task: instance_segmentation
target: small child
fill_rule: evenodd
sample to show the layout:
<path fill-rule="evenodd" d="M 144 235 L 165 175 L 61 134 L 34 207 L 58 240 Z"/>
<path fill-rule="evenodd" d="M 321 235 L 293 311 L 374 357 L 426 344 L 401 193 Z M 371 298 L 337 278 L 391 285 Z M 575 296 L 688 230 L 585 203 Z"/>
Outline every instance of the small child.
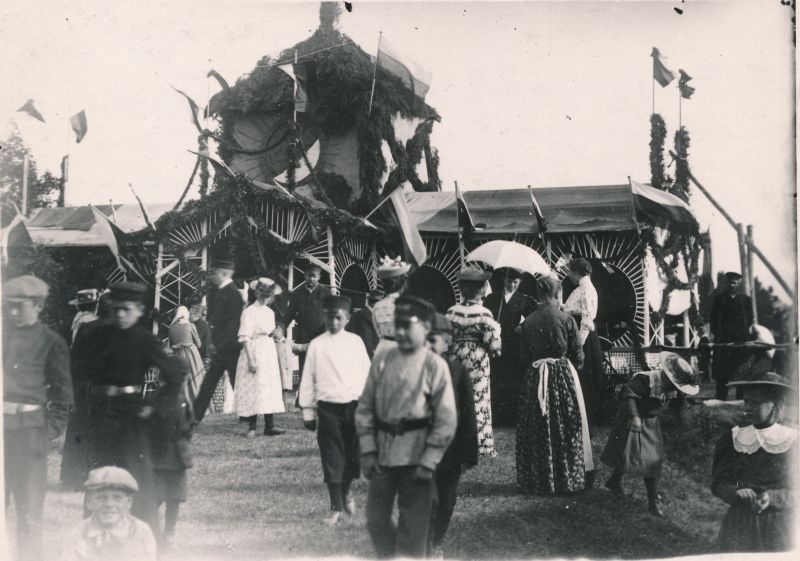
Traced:
<path fill-rule="evenodd" d="M 433 475 L 456 431 L 457 415 L 451 379 L 446 361 L 424 346 L 433 322 L 435 311 L 429 302 L 415 297 L 401 296 L 395 302 L 395 335 L 397 346 L 377 351 L 356 411 L 356 423 L 362 455 L 362 466 L 366 477 L 370 479 L 366 512 L 367 527 L 378 557 L 425 557 L 429 546 L 429 534 L 434 488 Z M 391 521 L 395 497 L 399 507 L 399 517 L 396 529 Z"/>
<path fill-rule="evenodd" d="M 121 468 L 113 466 L 105 466 L 91 471 L 84 485 L 86 492 L 86 504 L 91 516 L 83 520 L 73 529 L 65 535 L 60 561 L 105 561 L 109 560 L 156 561 L 157 551 L 155 539 L 149 526 L 130 514 L 134 494 L 138 491 L 138 484 L 129 472 Z"/>
<path fill-rule="evenodd" d="M 351 303 L 350 298 L 330 295 L 323 298 L 324 322 L 326 332 L 311 341 L 308 348 L 299 390 L 299 404 L 303 411 L 304 428 L 317 432 L 324 479 L 329 491 L 331 513 L 323 522 L 335 526 L 344 512 L 353 515 L 356 506 L 349 494 L 351 484 L 360 474 L 358 440 L 355 424 L 355 411 L 370 368 L 370 361 L 365 347 L 360 337 L 345 330 L 350 316 Z"/>
<path fill-rule="evenodd" d="M 624 474 L 644 476 L 650 514 L 663 517 L 658 487 L 664 456 L 662 431 L 659 417 L 669 402 L 678 397 L 678 393 L 695 396 L 699 390 L 699 385 L 690 365 L 675 353 L 661 352 L 660 357 L 660 369 L 653 371 L 637 373 L 623 390 L 624 401 L 618 412 L 606 446 L 601 456 L 601 461 L 613 469 L 613 474 L 606 483 L 606 487 L 619 496 L 623 494 L 621 482 Z"/>
<path fill-rule="evenodd" d="M 457 410 L 458 421 L 455 436 L 437 467 L 435 478 L 438 498 L 433 510 L 431 524 L 431 539 L 432 549 L 439 550 L 452 517 L 457 498 L 457 488 L 463 469 L 468 469 L 478 464 L 477 425 L 472 382 L 470 376 L 460 363 L 447 361 L 451 377 Z M 431 331 L 428 336 L 428 344 L 430 349 L 440 356 L 446 352 L 452 341 L 452 325 L 445 315 L 437 313 Z"/>

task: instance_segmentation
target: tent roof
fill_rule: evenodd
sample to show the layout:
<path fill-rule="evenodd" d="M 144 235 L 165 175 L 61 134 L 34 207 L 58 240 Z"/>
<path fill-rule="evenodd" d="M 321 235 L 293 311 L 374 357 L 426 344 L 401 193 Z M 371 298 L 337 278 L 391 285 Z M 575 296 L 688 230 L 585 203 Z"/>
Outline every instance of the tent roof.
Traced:
<path fill-rule="evenodd" d="M 545 218 L 549 233 L 620 231 L 635 229 L 636 224 L 631 187 L 627 184 L 617 185 L 534 188 L 533 192 Z M 477 190 L 464 191 L 463 195 L 474 224 L 485 224 L 484 233 L 506 233 L 539 232 L 538 226 L 527 188 L 519 189 Z M 421 232 L 438 233 L 457 233 L 457 213 L 455 191 L 443 192 L 411 192 L 406 195 L 410 214 Z"/>

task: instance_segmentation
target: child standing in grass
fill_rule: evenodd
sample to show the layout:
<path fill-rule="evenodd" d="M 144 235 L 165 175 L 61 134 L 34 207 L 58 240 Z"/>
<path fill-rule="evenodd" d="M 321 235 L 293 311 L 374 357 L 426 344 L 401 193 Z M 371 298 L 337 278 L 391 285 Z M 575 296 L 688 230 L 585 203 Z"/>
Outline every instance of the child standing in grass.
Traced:
<path fill-rule="evenodd" d="M 309 430 L 316 430 L 322 463 L 324 480 L 328 487 L 331 513 L 325 520 L 326 524 L 333 525 L 337 523 L 344 512 L 352 515 L 356 506 L 349 494 L 351 483 L 360 475 L 358 441 L 355 425 L 355 411 L 370 368 L 370 361 L 365 347 L 360 337 L 345 330 L 350 315 L 351 301 L 346 297 L 329 295 L 323 298 L 324 321 L 326 332 L 311 340 L 307 352 L 299 392 L 299 403 L 303 411 L 304 426 Z"/>
<path fill-rule="evenodd" d="M 370 480 L 366 512 L 368 530 L 378 557 L 425 557 L 428 549 L 435 471 L 456 431 L 457 413 L 448 364 L 425 345 L 436 312 L 430 303 L 419 298 L 402 296 L 395 303 L 395 335 L 397 346 L 377 351 L 355 414 L 362 455 L 362 466 L 366 477 Z M 395 497 L 399 507 L 399 518 L 396 529 L 391 521 Z"/>

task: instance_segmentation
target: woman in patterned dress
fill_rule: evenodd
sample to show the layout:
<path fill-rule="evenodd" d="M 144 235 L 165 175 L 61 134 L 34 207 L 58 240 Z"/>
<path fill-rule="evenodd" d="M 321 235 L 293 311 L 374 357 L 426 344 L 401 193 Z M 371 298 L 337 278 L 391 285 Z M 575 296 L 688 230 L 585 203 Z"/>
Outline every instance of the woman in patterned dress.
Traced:
<path fill-rule="evenodd" d="M 462 296 L 462 303 L 450 307 L 446 314 L 452 325 L 452 343 L 445 358 L 461 363 L 470 375 L 473 385 L 478 431 L 479 454 L 483 457 L 495 457 L 496 453 L 492 427 L 490 387 L 490 356 L 499 356 L 501 351 L 500 326 L 494 319 L 490 311 L 481 305 L 484 286 L 491 274 L 475 269 L 465 269 L 459 273 L 458 278 Z"/>
<path fill-rule="evenodd" d="M 254 438 L 258 414 L 263 414 L 265 422 L 264 435 L 273 436 L 282 434 L 286 431 L 274 427 L 274 413 L 285 413 L 281 375 L 276 346 L 272 337 L 276 328 L 274 311 L 266 304 L 273 291 L 274 280 L 266 278 L 260 278 L 250 283 L 257 300 L 242 312 L 238 337 L 243 346 L 237 365 L 235 392 L 236 414 L 248 422 L 247 438 Z"/>
<path fill-rule="evenodd" d="M 537 284 L 542 303 L 539 308 L 524 321 L 522 327 L 521 358 L 527 368 L 521 391 L 516 446 L 517 485 L 526 493 L 549 494 L 575 492 L 585 488 L 585 471 L 593 469 L 591 447 L 581 389 L 575 368 L 581 366 L 583 355 L 576 323 L 572 317 L 561 310 L 561 286 L 558 280 L 551 277 L 542 277 Z"/>
<path fill-rule="evenodd" d="M 184 306 L 179 306 L 169 328 L 169 342 L 173 353 L 185 362 L 189 370 L 189 375 L 186 380 L 186 391 L 190 403 L 194 401 L 205 374 L 205 368 L 199 350 L 202 344 L 196 327 L 190 320 L 190 311 Z"/>

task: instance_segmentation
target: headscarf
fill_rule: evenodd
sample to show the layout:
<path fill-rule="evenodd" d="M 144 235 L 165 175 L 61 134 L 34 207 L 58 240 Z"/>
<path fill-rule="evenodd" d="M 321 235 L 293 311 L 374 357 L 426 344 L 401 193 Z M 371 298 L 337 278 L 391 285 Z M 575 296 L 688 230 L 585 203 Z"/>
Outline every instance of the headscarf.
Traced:
<path fill-rule="evenodd" d="M 189 322 L 189 310 L 184 306 L 180 306 L 175 310 L 175 315 L 171 323 L 173 325 L 179 323 L 185 323 Z"/>

